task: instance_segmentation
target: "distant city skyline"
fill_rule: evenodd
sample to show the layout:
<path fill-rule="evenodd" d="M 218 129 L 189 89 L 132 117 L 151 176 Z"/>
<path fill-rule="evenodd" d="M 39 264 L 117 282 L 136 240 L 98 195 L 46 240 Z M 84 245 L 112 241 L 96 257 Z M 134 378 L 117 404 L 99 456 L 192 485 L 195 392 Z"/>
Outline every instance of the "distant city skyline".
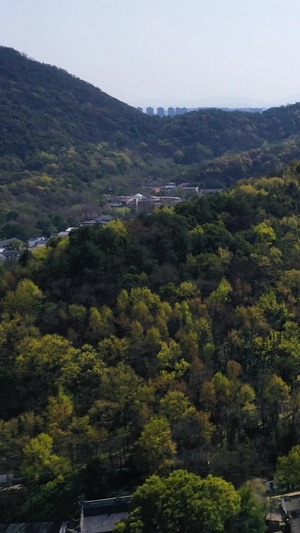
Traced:
<path fill-rule="evenodd" d="M 186 107 L 189 109 L 194 109 L 211 107 L 222 108 L 258 108 L 265 109 L 282 105 L 286 105 L 295 104 L 296 102 L 300 102 L 300 90 L 298 94 L 288 95 L 284 95 L 280 98 L 272 100 L 258 100 L 244 97 L 232 96 L 227 98 L 223 97 L 214 97 L 216 98 L 209 97 L 196 100 L 176 98 L 161 98 L 157 96 L 145 99 L 141 98 L 139 102 L 132 104 L 136 108 L 140 107 L 145 110 L 148 107 L 152 107 L 155 109 L 159 107 L 166 109 L 169 107 Z"/>
<path fill-rule="evenodd" d="M 32 0 L 12 0 L 0 3 L 0 25 L 1 45 L 11 47 L 39 61 L 59 67 L 99 88 L 110 95 L 133 106 L 150 107 L 156 104 L 161 107 L 270 107 L 300 101 L 300 72 L 297 68 L 300 57 L 299 22 L 300 18 L 300 2 L 296 0 L 252 0 L 246 3 L 239 0 L 213 0 L 206 2 L 187 0 L 183 3 L 179 0 L 125 0 L 54 0 L 47 2 Z"/>
<path fill-rule="evenodd" d="M 149 106 L 145 108 L 139 106 L 135 109 L 146 114 L 149 116 L 157 116 L 161 117 L 167 116 L 171 117 L 180 115 L 194 111 L 205 109 L 209 109 L 212 107 L 198 107 L 194 108 L 180 107 L 172 107 L 164 108 L 160 106 L 157 107 Z M 251 112 L 258 112 L 258 113 L 262 112 L 268 108 L 260 107 L 216 107 L 218 109 L 231 111 L 232 110 L 237 110 Z"/>

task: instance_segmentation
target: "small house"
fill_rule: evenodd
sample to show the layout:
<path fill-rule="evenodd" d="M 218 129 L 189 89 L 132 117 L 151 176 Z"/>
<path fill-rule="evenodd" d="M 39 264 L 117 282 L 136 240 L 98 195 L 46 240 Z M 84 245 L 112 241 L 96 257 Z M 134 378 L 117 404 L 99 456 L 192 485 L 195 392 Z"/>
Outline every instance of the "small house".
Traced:
<path fill-rule="evenodd" d="M 1 240 L 0 243 L 0 249 L 5 250 L 6 250 L 12 247 L 18 246 L 24 242 L 19 239 L 15 238 L 11 238 L 9 239 Z"/>
<path fill-rule="evenodd" d="M 87 501 L 83 501 L 81 505 L 81 510 L 80 529 L 81 533 L 111 533 L 113 530 L 117 522 L 127 517 L 129 513 L 129 507 L 131 496 L 125 496 L 121 497 Z"/>
<path fill-rule="evenodd" d="M 21 252 L 17 250 L 5 250 L 1 252 L 1 256 L 0 260 L 2 261 L 3 256 L 4 257 L 3 261 L 7 260 L 8 259 L 18 260 L 20 258 L 21 254 Z"/>

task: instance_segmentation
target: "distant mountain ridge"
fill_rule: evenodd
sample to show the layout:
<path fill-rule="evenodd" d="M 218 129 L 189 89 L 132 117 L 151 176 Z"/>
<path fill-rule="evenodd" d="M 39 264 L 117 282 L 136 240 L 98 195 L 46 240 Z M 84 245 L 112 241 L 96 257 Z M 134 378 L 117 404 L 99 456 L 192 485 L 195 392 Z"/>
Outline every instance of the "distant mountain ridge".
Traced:
<path fill-rule="evenodd" d="M 5 127 L 9 119 L 6 115 L 6 111 L 13 113 L 22 113 L 22 131 L 31 149 L 31 144 L 27 133 L 28 129 L 37 120 L 44 118 L 37 124 L 44 129 L 38 133 L 41 142 L 45 139 L 48 144 L 50 139 L 58 142 L 61 133 L 62 119 L 70 119 L 63 123 L 64 130 L 70 141 L 97 142 L 103 140 L 120 142 L 119 131 L 127 137 L 127 143 L 131 138 L 136 138 L 137 134 L 132 125 L 143 130 L 151 124 L 133 108 L 109 96 L 97 88 L 69 74 L 64 70 L 32 60 L 10 48 L 0 47 L 1 113 L 2 127 Z M 3 135 L 1 135 L 1 150 L 7 149 Z M 31 115 L 25 113 L 29 107 Z M 6 97 L 9 90 L 9 98 Z"/>
<path fill-rule="evenodd" d="M 140 189 L 150 176 L 158 184 L 171 180 L 176 182 L 189 181 L 203 187 L 231 187 L 237 180 L 263 174 L 272 174 L 279 165 L 300 157 L 300 104 L 269 109 L 261 114 L 241 112 L 227 112 L 216 109 L 201 110 L 173 118 L 149 117 L 63 70 L 37 62 L 10 48 L 0 47 L 0 225 L 1 237 L 21 236 L 20 228 L 26 228 L 26 234 L 33 235 L 43 228 L 45 219 L 57 229 L 53 221 L 57 213 L 64 213 L 69 223 L 96 209 L 103 193 L 125 194 Z"/>

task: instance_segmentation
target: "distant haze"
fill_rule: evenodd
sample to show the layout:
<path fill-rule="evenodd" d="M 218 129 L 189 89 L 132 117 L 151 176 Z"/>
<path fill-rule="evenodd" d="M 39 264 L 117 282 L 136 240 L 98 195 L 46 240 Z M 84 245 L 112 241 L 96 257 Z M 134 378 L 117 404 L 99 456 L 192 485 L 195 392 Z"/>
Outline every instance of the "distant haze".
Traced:
<path fill-rule="evenodd" d="M 174 97 L 166 98 L 161 98 L 157 96 L 149 99 L 142 99 L 141 107 L 151 106 L 155 108 L 162 105 L 166 110 L 169 106 L 176 107 L 183 107 L 184 106 L 188 108 L 209 107 L 216 107 L 225 108 L 223 107 L 233 108 L 256 107 L 263 108 L 267 107 L 281 105 L 282 102 L 277 103 L 272 103 L 261 100 L 254 100 L 250 98 L 228 97 L 214 97 L 202 98 L 197 100 L 183 99 Z M 288 99 L 284 99 L 285 103 L 287 103 Z"/>
<path fill-rule="evenodd" d="M 300 56 L 299 22 L 300 18 L 300 2 L 296 0 L 211 0 L 207 2 L 203 0 L 115 0 L 54 0 L 50 2 L 33 0 L 10 0 L 0 2 L 0 32 L 2 45 L 12 47 L 40 61 L 61 67 L 81 78 L 92 83 L 114 97 L 135 106 L 176 106 L 197 107 L 207 106 L 230 107 L 267 107 L 300 101 L 300 72 L 298 68 Z"/>

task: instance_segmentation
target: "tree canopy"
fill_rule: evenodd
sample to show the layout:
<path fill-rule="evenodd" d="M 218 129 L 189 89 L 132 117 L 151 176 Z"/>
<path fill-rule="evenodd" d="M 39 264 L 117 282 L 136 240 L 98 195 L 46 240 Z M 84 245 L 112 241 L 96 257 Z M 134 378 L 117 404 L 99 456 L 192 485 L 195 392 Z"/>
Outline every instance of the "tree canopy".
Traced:
<path fill-rule="evenodd" d="M 128 519 L 125 523 L 116 526 L 115 531 L 127 533 L 159 532 L 164 533 L 171 531 L 176 532 L 196 533 L 200 529 L 208 533 L 222 532 L 226 530 L 226 524 L 239 512 L 241 503 L 240 497 L 232 485 L 221 479 L 209 475 L 206 479 L 202 479 L 194 474 L 189 473 L 183 470 L 175 470 L 168 478 L 161 478 L 154 476 L 148 478 L 144 484 L 137 489 L 132 499 L 132 510 Z"/>

